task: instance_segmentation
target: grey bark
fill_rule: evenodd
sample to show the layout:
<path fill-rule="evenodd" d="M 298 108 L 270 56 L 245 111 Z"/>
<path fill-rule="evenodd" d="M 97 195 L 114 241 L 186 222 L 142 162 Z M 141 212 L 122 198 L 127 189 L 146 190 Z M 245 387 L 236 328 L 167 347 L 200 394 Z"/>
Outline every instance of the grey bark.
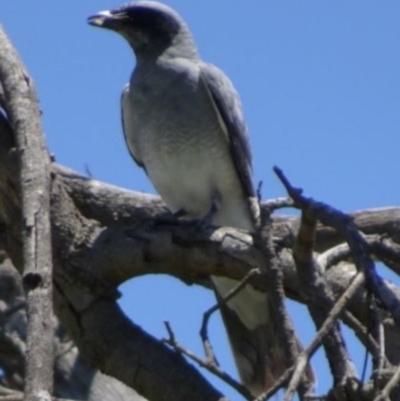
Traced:
<path fill-rule="evenodd" d="M 28 320 L 27 325 L 25 380 L 25 399 L 29 401 L 50 400 L 53 388 L 53 335 L 52 331 L 53 321 L 52 264 L 50 222 L 50 162 L 44 138 L 34 84 L 23 68 L 19 57 L 2 29 L 0 27 L 0 80 L 3 87 L 8 116 L 14 132 L 19 156 L 19 176 L 18 185 L 20 192 L 22 213 L 21 232 L 23 263 L 23 278 L 25 284 Z"/>
<path fill-rule="evenodd" d="M 104 375 L 97 370 L 89 366 L 81 357 L 76 347 L 60 324 L 55 321 L 53 341 L 55 351 L 54 368 L 54 396 L 58 398 L 94 401 L 112 401 L 121 400 L 144 401 L 143 397 L 139 396 L 135 391 L 112 377 Z M 23 391 L 25 373 L 26 321 L 25 299 L 21 277 L 10 261 L 3 256 L 3 261 L 0 265 L 0 365 L 4 372 L 3 376 L 0 380 L 0 385 L 18 391 Z"/>

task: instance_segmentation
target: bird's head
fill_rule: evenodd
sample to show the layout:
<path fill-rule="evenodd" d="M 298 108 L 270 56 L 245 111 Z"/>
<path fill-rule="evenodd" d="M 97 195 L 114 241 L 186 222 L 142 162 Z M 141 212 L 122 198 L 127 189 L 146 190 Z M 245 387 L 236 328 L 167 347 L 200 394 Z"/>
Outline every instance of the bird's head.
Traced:
<path fill-rule="evenodd" d="M 141 0 L 126 4 L 114 9 L 100 12 L 88 18 L 88 23 L 91 25 L 112 30 L 122 35 L 130 44 L 137 56 L 144 54 L 152 55 L 158 55 L 168 50 L 172 52 L 183 52 L 182 56 L 197 56 L 197 50 L 188 27 L 181 17 L 171 8 L 161 3 L 154 1 Z"/>

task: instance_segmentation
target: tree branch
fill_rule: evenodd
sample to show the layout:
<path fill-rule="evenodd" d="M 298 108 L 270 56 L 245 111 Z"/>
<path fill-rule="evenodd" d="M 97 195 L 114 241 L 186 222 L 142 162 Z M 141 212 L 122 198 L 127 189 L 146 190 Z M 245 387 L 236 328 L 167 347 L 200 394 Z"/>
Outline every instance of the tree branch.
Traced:
<path fill-rule="evenodd" d="M 312 342 L 300 356 L 293 370 L 293 374 L 286 393 L 283 401 L 287 401 L 291 400 L 298 386 L 306 365 L 307 360 L 315 353 L 322 343 L 323 340 L 326 335 L 332 328 L 348 302 L 364 281 L 363 273 L 358 273 L 354 278 L 350 285 L 338 300 L 325 321 L 321 326 L 317 334 Z"/>
<path fill-rule="evenodd" d="M 297 206 L 310 217 L 332 227 L 336 229 L 348 243 L 350 248 L 353 261 L 358 270 L 364 272 L 368 287 L 390 312 L 398 325 L 400 324 L 400 301 L 396 295 L 392 290 L 376 272 L 374 264 L 370 255 L 368 245 L 348 215 L 337 210 L 321 202 L 317 202 L 309 198 L 302 196 L 301 190 L 293 187 L 291 185 L 280 169 L 275 166 L 274 170 Z"/>
<path fill-rule="evenodd" d="M 163 342 L 170 346 L 176 351 L 181 354 L 186 356 L 190 359 L 198 364 L 199 366 L 204 368 L 228 384 L 233 388 L 247 400 L 252 400 L 253 398 L 250 393 L 245 386 L 241 384 L 226 372 L 221 369 L 217 364 L 212 361 L 208 359 L 203 360 L 191 351 L 179 344 L 169 322 L 165 320 L 164 324 L 168 333 L 168 338 L 163 339 Z"/>
<path fill-rule="evenodd" d="M 27 350 L 26 374 L 25 383 L 25 400 L 30 401 L 49 399 L 53 388 L 53 373 L 52 264 L 50 224 L 50 163 L 43 135 L 40 116 L 34 84 L 25 71 L 19 58 L 1 27 L 0 27 L 0 79 L 4 92 L 8 115 L 15 134 L 20 163 L 20 178 L 22 205 L 22 234 L 24 267 L 23 273 L 28 309 Z"/>
<path fill-rule="evenodd" d="M 302 213 L 300 227 L 293 254 L 300 280 L 302 284 L 304 293 L 311 299 L 315 298 L 314 302 L 308 304 L 310 314 L 313 319 L 317 329 L 320 329 L 329 314 L 329 309 L 333 306 L 334 302 L 332 295 L 327 287 L 316 262 L 313 253 L 314 238 L 317 222 Z M 356 377 L 356 372 L 354 366 L 347 351 L 345 343 L 340 331 L 340 326 L 338 321 L 322 340 L 328 360 L 335 384 L 342 384 L 346 382 L 349 377 Z"/>

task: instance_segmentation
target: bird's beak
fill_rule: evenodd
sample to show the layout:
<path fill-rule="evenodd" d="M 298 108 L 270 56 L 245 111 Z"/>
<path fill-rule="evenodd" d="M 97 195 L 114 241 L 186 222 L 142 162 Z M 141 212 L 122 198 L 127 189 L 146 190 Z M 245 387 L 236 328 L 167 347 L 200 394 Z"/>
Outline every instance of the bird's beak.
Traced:
<path fill-rule="evenodd" d="M 87 22 L 91 25 L 99 27 L 110 28 L 112 29 L 115 25 L 122 21 L 127 19 L 127 14 L 123 12 L 120 12 L 112 13 L 109 11 L 102 11 L 88 18 Z"/>

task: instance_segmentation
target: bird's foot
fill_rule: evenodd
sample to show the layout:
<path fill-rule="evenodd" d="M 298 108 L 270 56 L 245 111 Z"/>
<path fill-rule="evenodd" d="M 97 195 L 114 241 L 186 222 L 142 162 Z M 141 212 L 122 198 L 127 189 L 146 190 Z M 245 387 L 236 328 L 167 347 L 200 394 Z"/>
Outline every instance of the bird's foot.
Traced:
<path fill-rule="evenodd" d="M 179 219 L 176 217 L 174 213 L 164 213 L 166 214 L 158 215 L 150 219 L 149 220 L 154 227 L 161 226 L 176 225 L 180 223 Z"/>
<path fill-rule="evenodd" d="M 174 213 L 173 214 L 174 217 L 181 225 L 186 226 L 191 228 L 199 226 L 199 227 L 203 225 L 203 218 L 198 219 L 189 217 L 189 213 L 185 210 L 181 209 Z"/>
<path fill-rule="evenodd" d="M 150 218 L 144 222 L 149 228 L 154 228 L 162 226 L 169 226 L 173 225 L 188 226 L 193 227 L 191 226 L 202 224 L 204 219 L 188 218 L 189 214 L 183 209 L 181 209 L 176 212 L 172 213 L 167 213 Z"/>
<path fill-rule="evenodd" d="M 213 202 L 210 210 L 204 217 L 198 218 L 190 218 L 188 213 L 183 209 L 181 209 L 174 213 L 173 214 L 174 217 L 179 220 L 180 224 L 187 225 L 193 228 L 204 229 L 208 228 L 213 225 L 213 220 L 218 209 L 217 206 L 217 202 Z"/>

